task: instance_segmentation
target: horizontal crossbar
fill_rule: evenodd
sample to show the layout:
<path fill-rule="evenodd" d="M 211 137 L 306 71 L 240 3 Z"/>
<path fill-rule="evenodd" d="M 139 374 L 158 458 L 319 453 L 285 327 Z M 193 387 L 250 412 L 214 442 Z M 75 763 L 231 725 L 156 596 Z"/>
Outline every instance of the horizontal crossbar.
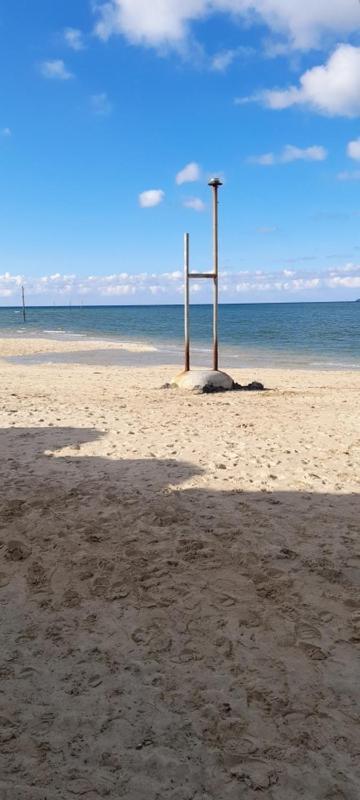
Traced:
<path fill-rule="evenodd" d="M 188 274 L 188 278 L 195 278 L 197 279 L 204 278 L 208 279 L 217 277 L 215 273 L 210 273 L 198 272 L 200 273 L 189 272 Z"/>

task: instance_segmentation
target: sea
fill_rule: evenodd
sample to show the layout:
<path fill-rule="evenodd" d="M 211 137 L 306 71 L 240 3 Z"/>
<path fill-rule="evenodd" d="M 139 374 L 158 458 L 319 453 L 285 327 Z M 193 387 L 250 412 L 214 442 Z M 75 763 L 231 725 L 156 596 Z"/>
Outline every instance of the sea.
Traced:
<path fill-rule="evenodd" d="M 222 304 L 219 310 L 220 367 L 280 367 L 321 370 L 332 369 L 360 369 L 360 302 L 326 302 L 320 303 L 242 304 Z M 30 362 L 67 362 L 130 365 L 181 364 L 183 356 L 183 309 L 182 305 L 120 306 L 74 306 L 28 307 L 24 324 L 20 308 L 0 308 L 0 337 L 45 337 L 60 341 L 75 340 L 79 343 L 76 352 L 39 354 L 21 359 Z M 193 304 L 191 308 L 191 352 L 192 364 L 198 366 L 211 366 L 212 306 Z M 102 342 L 137 343 L 140 351 L 102 348 Z M 92 350 L 82 348 L 82 342 L 91 340 L 97 343 Z"/>

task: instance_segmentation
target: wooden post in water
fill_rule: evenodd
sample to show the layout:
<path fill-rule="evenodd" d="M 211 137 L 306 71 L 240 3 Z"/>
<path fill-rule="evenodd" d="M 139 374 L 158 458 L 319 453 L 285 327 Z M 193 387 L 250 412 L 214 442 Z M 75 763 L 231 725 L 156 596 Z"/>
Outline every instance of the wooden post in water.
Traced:
<path fill-rule="evenodd" d="M 24 324 L 26 321 L 26 316 L 25 297 L 25 293 L 24 286 L 21 287 L 22 291 L 22 303 L 23 319 Z"/>

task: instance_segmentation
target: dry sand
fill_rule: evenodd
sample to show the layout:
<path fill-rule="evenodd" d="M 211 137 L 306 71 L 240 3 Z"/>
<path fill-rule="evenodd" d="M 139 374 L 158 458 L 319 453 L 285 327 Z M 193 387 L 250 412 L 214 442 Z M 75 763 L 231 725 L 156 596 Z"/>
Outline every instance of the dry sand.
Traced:
<path fill-rule="evenodd" d="M 0 668 L 0 800 L 69 800 L 74 798 L 122 800 L 358 800 L 360 794 L 359 675 L 360 613 L 359 609 L 360 459 L 359 373 L 261 371 L 232 373 L 240 383 L 259 378 L 273 389 L 269 393 L 198 396 L 158 388 L 172 376 L 172 368 L 136 369 L 71 365 L 14 365 L 0 361 L 1 412 L 0 517 L 0 593 L 1 615 Z M 24 341 L 0 342 L 1 354 L 24 353 Z M 51 343 L 26 343 L 26 352 L 39 352 Z"/>

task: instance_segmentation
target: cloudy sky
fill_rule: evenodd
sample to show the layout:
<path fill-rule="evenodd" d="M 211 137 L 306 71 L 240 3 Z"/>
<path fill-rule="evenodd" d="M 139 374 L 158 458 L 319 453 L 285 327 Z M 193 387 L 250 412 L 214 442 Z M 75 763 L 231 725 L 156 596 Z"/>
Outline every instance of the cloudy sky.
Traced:
<path fill-rule="evenodd" d="M 182 232 L 191 233 L 192 267 L 197 270 L 208 269 L 211 256 L 210 195 L 206 180 L 215 173 L 221 175 L 221 297 L 225 302 L 356 299 L 360 294 L 360 0 L 107 0 L 32 0 L 4 0 L 0 12 L 2 96 L 0 108 L 0 305 L 17 304 L 22 282 L 31 303 L 135 303 L 182 302 Z M 208 300 L 207 286 L 192 284 L 196 302 Z"/>

